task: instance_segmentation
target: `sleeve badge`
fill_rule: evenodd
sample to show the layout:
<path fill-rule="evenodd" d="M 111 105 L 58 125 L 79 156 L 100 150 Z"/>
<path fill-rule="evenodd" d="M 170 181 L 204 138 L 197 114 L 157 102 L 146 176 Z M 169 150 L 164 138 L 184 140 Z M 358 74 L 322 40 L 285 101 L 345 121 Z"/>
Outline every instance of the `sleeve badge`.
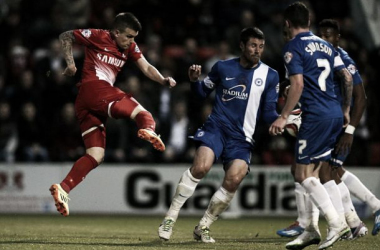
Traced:
<path fill-rule="evenodd" d="M 355 74 L 357 70 L 355 65 L 351 64 L 347 67 L 347 68 L 349 72 L 353 75 Z"/>
<path fill-rule="evenodd" d="M 291 61 L 293 56 L 291 52 L 286 52 L 284 56 L 284 60 L 287 64 Z"/>
<path fill-rule="evenodd" d="M 86 30 L 82 30 L 81 35 L 82 33 L 83 37 L 88 38 L 91 36 L 91 31 L 88 29 L 84 29 Z"/>

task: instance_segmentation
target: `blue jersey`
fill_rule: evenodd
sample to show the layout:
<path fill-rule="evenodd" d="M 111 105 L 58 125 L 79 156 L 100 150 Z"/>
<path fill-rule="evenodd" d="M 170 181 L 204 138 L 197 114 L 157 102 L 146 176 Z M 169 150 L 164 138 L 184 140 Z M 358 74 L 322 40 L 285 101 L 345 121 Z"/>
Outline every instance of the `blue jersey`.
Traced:
<path fill-rule="evenodd" d="M 205 97 L 215 90 L 215 97 L 213 109 L 207 121 L 213 123 L 232 138 L 239 140 L 244 140 L 253 144 L 252 136 L 254 134 L 257 121 L 261 114 L 267 113 L 265 117 L 267 122 L 273 122 L 278 116 L 275 110 L 278 97 L 279 87 L 279 77 L 277 71 L 273 69 L 261 62 L 255 67 L 247 69 L 242 67 L 239 62 L 240 58 L 234 58 L 229 60 L 219 61 L 214 65 L 206 78 L 201 82 L 193 83 L 193 87 L 199 95 Z"/>
<path fill-rule="evenodd" d="M 303 74 L 304 86 L 303 91 L 299 101 L 303 112 L 303 121 L 313 121 L 323 119 L 339 118 L 343 116 L 340 104 L 337 99 L 336 95 L 334 91 L 333 72 L 344 68 L 344 64 L 336 51 L 331 44 L 316 36 L 311 32 L 304 32 L 299 34 L 285 45 L 283 52 L 286 71 L 288 76 L 299 74 Z"/>
<path fill-rule="evenodd" d="M 355 63 L 351 58 L 346 51 L 339 47 L 336 49 L 340 56 L 345 66 L 348 70 L 352 76 L 353 80 L 353 84 L 354 86 L 360 84 L 362 84 L 362 79 L 357 68 Z M 341 81 L 339 77 L 334 77 L 334 86 L 335 92 L 340 103 L 342 103 L 342 91 L 341 89 L 342 85 Z"/>

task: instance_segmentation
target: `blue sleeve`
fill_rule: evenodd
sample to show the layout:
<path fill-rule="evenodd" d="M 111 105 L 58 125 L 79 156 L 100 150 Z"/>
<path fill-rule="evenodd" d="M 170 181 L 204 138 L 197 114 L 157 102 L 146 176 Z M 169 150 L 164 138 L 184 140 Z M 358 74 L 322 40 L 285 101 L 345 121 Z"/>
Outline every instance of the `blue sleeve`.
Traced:
<path fill-rule="evenodd" d="M 207 98 L 210 94 L 216 87 L 219 80 L 218 65 L 218 61 L 212 68 L 208 75 L 204 80 L 191 83 L 191 88 L 198 98 L 203 99 Z"/>
<path fill-rule="evenodd" d="M 353 80 L 353 85 L 357 85 L 362 83 L 363 82 L 359 72 L 354 61 L 350 58 L 344 59 L 346 58 L 342 58 L 343 61 L 346 67 L 352 76 Z"/>
<path fill-rule="evenodd" d="M 264 92 L 262 103 L 262 118 L 265 123 L 270 124 L 278 117 L 278 114 L 276 110 L 277 100 L 278 102 L 279 88 L 279 77 L 277 72 L 273 70 L 271 70 L 270 74 L 267 75 L 271 77 L 268 80 L 268 84 L 265 89 Z"/>
<path fill-rule="evenodd" d="M 265 103 L 263 107 L 263 113 L 262 117 L 263 121 L 267 124 L 271 124 L 277 119 L 279 115 L 276 110 L 276 103 Z"/>
<path fill-rule="evenodd" d="M 296 46 L 297 44 L 294 42 L 289 42 L 285 48 L 284 46 L 283 54 L 285 65 L 286 71 L 288 76 L 299 74 L 303 74 L 303 67 L 301 55 Z"/>
<path fill-rule="evenodd" d="M 204 99 L 208 97 L 209 95 L 213 90 L 206 87 L 204 80 L 202 81 L 191 82 L 191 90 L 195 93 L 198 98 L 203 100 Z"/>

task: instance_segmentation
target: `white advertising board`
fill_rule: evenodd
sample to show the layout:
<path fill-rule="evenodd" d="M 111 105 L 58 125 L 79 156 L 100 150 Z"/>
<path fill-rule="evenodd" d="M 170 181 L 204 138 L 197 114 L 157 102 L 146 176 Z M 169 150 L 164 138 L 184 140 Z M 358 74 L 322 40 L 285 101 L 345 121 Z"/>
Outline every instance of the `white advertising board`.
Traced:
<path fill-rule="evenodd" d="M 70 194 L 70 213 L 106 213 L 163 215 L 167 211 L 179 179 L 189 165 L 114 165 L 104 164 L 91 172 L 84 181 L 75 188 Z M 0 213 L 56 213 L 54 203 L 48 190 L 51 184 L 60 182 L 70 170 L 71 164 L 19 164 L 15 165 L 0 165 Z M 294 216 L 296 212 L 294 193 L 294 184 L 289 167 L 251 167 L 251 171 L 244 180 L 236 194 L 229 209 L 225 212 L 225 216 L 271 216 L 284 215 Z M 224 172 L 221 165 L 215 165 L 206 177 L 199 184 L 193 196 L 186 203 L 181 211 L 181 215 L 199 215 L 203 214 L 213 193 L 219 188 L 224 176 Z M 376 196 L 380 198 L 380 168 L 350 168 Z M 369 208 L 354 199 L 361 216 L 366 216 L 370 214 Z"/>

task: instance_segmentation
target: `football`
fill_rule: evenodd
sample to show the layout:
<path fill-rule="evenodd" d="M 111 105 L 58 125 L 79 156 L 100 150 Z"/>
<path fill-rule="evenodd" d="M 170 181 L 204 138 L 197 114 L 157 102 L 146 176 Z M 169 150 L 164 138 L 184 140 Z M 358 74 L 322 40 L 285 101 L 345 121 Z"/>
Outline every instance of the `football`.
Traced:
<path fill-rule="evenodd" d="M 301 125 L 302 120 L 301 119 L 302 112 L 300 109 L 296 109 L 294 110 L 293 110 L 287 119 L 286 126 L 285 124 L 285 129 L 291 136 L 296 137 L 297 137 L 299 129 Z"/>

